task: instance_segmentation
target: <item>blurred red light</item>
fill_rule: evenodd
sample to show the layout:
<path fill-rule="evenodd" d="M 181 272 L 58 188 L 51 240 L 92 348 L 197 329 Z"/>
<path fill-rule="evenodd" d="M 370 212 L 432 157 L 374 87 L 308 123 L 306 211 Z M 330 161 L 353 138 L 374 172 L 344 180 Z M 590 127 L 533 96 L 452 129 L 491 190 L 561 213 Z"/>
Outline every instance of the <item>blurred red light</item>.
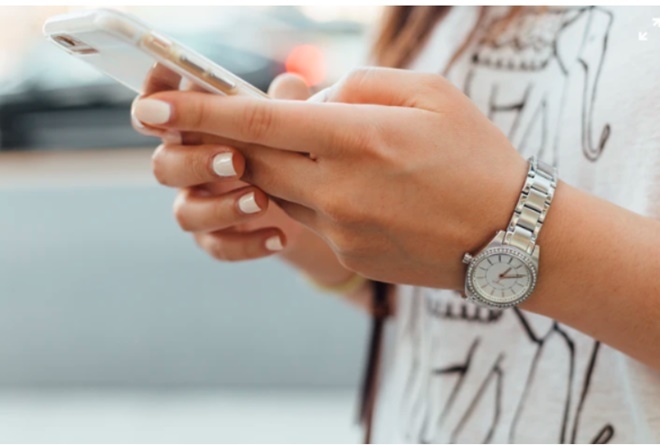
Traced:
<path fill-rule="evenodd" d="M 326 69 L 324 55 L 320 49 L 312 45 L 307 44 L 294 47 L 288 56 L 285 62 L 285 67 L 287 72 L 300 75 L 306 82 L 310 86 L 319 85 L 325 78 L 325 73 Z"/>

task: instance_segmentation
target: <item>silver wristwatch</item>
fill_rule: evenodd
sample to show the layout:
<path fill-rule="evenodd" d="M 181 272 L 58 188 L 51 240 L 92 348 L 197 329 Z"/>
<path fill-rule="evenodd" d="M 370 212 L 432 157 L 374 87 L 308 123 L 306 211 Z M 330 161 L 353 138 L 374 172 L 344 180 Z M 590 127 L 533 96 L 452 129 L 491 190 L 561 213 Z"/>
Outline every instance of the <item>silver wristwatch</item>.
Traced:
<path fill-rule="evenodd" d="M 501 309 L 517 305 L 530 296 L 535 288 L 537 280 L 540 249 L 536 242 L 548 211 L 557 185 L 557 169 L 533 157 L 529 161 L 529 169 L 523 189 L 507 229 L 499 232 L 483 249 L 473 255 L 469 253 L 464 254 L 463 262 L 468 265 L 465 283 L 465 295 L 468 301 L 490 308 Z"/>

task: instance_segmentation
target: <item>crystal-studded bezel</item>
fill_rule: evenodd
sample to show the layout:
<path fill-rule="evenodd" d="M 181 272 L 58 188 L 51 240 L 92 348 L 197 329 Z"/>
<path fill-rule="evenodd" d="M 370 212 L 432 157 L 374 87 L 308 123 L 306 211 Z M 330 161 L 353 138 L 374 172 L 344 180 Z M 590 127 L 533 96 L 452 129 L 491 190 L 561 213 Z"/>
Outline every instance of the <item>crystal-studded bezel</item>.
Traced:
<path fill-rule="evenodd" d="M 466 294 L 476 302 L 491 308 L 500 309 L 516 306 L 529 297 L 535 288 L 537 279 L 537 267 L 532 257 L 524 251 L 512 246 L 494 246 L 485 249 L 473 258 L 468 267 L 466 279 Z M 473 275 L 476 265 L 480 263 L 484 258 L 498 254 L 503 254 L 510 255 L 519 259 L 527 266 L 530 271 L 532 276 L 530 285 L 526 292 L 520 297 L 513 301 L 505 303 L 501 303 L 490 300 L 488 297 L 481 294 L 476 289 L 473 282 Z"/>

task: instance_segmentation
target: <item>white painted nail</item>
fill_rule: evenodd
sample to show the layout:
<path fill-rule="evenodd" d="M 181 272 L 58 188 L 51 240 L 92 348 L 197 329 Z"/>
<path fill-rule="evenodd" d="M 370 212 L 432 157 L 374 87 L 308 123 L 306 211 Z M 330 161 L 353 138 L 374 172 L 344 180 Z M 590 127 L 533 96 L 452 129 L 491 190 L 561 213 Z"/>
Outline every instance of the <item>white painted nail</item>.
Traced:
<path fill-rule="evenodd" d="M 171 113 L 171 107 L 169 103 L 163 101 L 152 99 L 140 99 L 135 104 L 133 111 L 136 118 L 143 123 L 152 124 L 164 124 L 170 119 Z"/>
<path fill-rule="evenodd" d="M 241 197 L 238 202 L 239 207 L 242 212 L 248 214 L 259 212 L 261 209 L 256 201 L 254 192 L 249 192 Z"/>
<path fill-rule="evenodd" d="M 265 243 L 266 248 L 271 251 L 280 251 L 284 248 L 283 247 L 281 240 L 279 236 L 275 236 L 268 238 Z"/>
<path fill-rule="evenodd" d="M 212 165 L 213 170 L 218 176 L 225 177 L 231 177 L 237 175 L 233 163 L 233 152 L 225 152 L 217 155 L 213 158 Z"/>
<path fill-rule="evenodd" d="M 140 129 L 144 129 L 145 127 L 135 116 L 134 114 L 131 114 L 131 119 L 132 123 L 136 128 Z"/>

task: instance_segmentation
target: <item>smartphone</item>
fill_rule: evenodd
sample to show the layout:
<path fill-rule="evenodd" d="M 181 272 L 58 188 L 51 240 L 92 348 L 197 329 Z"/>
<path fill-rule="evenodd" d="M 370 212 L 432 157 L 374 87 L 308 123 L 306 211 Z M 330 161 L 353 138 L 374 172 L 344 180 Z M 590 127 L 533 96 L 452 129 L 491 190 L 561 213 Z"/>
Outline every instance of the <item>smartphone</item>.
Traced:
<path fill-rule="evenodd" d="M 97 9 L 69 13 L 51 17 L 44 23 L 43 32 L 46 37 L 67 53 L 89 64 L 138 93 L 145 94 L 166 89 L 180 89 L 184 84 L 189 83 L 208 92 L 227 95 L 247 95 L 268 98 L 262 91 L 201 55 L 179 43 L 154 31 L 148 26 L 132 16 L 118 11 L 103 9 Z"/>

